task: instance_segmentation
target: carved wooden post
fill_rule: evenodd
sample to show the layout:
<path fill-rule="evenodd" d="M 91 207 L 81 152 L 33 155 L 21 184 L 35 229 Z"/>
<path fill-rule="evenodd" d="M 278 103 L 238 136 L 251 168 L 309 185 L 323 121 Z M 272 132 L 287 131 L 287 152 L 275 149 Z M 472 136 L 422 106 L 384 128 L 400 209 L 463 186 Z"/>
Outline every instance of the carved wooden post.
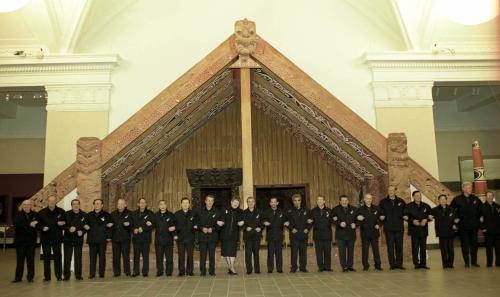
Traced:
<path fill-rule="evenodd" d="M 240 68 L 240 83 L 241 115 L 242 145 L 242 165 L 243 171 L 242 198 L 244 207 L 246 207 L 246 198 L 253 195 L 253 157 L 252 134 L 251 111 L 251 68 L 260 68 L 260 66 L 253 60 L 251 56 L 254 52 L 256 47 L 256 27 L 254 22 L 245 19 L 235 22 L 235 45 L 239 56 L 238 60 L 230 68 Z"/>
<path fill-rule="evenodd" d="M 406 201 L 407 203 L 411 201 L 410 176 L 410 162 L 407 150 L 407 139 L 405 133 L 390 133 L 388 139 L 388 156 L 389 178 L 389 186 L 396 186 L 396 195 Z M 411 244 L 408 236 L 404 236 L 403 245 L 403 255 L 405 259 L 410 259 L 411 255 Z M 407 234 L 407 224 L 405 224 L 405 234 Z"/>
<path fill-rule="evenodd" d="M 407 202 L 411 200 L 410 187 L 410 167 L 407 149 L 407 139 L 405 133 L 390 133 L 388 139 L 388 155 L 389 177 L 389 186 L 392 185 L 397 188 L 396 194 Z"/>
<path fill-rule="evenodd" d="M 246 207 L 246 198 L 249 196 L 253 196 L 253 157 L 252 134 L 251 111 L 251 94 L 250 87 L 251 83 L 250 72 L 250 68 L 242 68 L 240 77 L 241 85 L 241 118 L 242 140 L 242 151 L 243 185 L 243 203 Z"/>
<path fill-rule="evenodd" d="M 89 211 L 93 209 L 92 204 L 94 199 L 102 198 L 101 169 L 101 140 L 94 137 L 84 137 L 77 140 L 77 156 L 76 161 L 77 171 L 76 184 L 78 196 L 81 202 L 81 208 L 85 211 Z"/>

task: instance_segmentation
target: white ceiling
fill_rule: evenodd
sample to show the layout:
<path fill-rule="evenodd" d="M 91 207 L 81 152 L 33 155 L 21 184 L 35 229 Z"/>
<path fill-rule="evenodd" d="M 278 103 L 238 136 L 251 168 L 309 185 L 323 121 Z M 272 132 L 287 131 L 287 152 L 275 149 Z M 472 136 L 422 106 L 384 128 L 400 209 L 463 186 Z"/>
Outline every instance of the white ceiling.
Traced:
<path fill-rule="evenodd" d="M 407 50 L 424 50 L 433 48 L 435 46 L 442 49 L 452 49 L 458 51 L 496 51 L 496 46 L 499 40 L 498 29 L 498 16 L 492 20 L 478 25 L 462 25 L 454 22 L 447 18 L 443 10 L 447 8 L 444 4 L 450 5 L 451 1 L 439 0 L 392 0 L 393 6 L 395 13 L 400 20 L 400 28 L 407 45 Z M 463 2 L 465 0 L 455 0 Z"/>
<path fill-rule="evenodd" d="M 9 28 L 6 30 L 0 30 L 0 51 L 6 56 L 14 50 L 25 50 L 28 54 L 36 49 L 42 48 L 47 53 L 71 53 L 78 40 L 78 35 L 88 10 L 94 1 L 85 0 L 31 0 L 25 7 L 13 12 L 0 14 L 0 28 Z M 106 1 L 95 1 L 97 3 Z"/>
<path fill-rule="evenodd" d="M 98 32 L 118 15 L 124 11 L 131 8 L 133 4 L 142 5 L 147 5 L 147 1 L 140 3 L 136 0 L 31 0 L 28 5 L 14 12 L 0 14 L 0 28 L 9 28 L 0 30 L 0 55 L 10 55 L 17 50 L 23 50 L 30 54 L 41 48 L 47 53 L 72 53 L 81 41 Z M 379 29 L 388 34 L 397 36 L 403 44 L 402 48 L 412 51 L 417 50 L 430 50 L 436 45 L 438 50 L 471 51 L 488 51 L 495 50 L 498 39 L 497 25 L 498 17 L 491 21 L 479 25 L 469 26 L 460 25 L 447 19 L 439 8 L 439 0 L 336 0 L 346 2 Z"/>

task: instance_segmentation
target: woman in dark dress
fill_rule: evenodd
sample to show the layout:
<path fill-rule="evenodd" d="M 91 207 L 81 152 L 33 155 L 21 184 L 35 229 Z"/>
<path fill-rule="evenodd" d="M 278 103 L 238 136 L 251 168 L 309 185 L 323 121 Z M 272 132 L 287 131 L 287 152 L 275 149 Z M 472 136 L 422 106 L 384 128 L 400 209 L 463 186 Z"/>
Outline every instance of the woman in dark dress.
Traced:
<path fill-rule="evenodd" d="M 237 244 L 239 240 L 240 227 L 243 225 L 242 211 L 239 207 L 239 199 L 235 197 L 231 201 L 231 206 L 223 212 L 222 217 L 224 224 L 221 231 L 221 254 L 225 259 L 227 263 L 228 267 L 228 274 L 233 275 L 237 274 L 235 270 L 234 264 L 236 256 L 237 250 Z"/>

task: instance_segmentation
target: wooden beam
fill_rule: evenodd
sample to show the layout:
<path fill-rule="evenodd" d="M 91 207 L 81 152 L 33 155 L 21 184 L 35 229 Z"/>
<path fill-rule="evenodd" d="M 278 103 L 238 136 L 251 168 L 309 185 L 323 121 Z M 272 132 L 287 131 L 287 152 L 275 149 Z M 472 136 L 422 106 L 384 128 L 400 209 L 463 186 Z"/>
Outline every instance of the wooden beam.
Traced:
<path fill-rule="evenodd" d="M 253 157 L 252 134 L 251 111 L 251 68 L 240 68 L 241 111 L 242 151 L 242 163 L 243 175 L 242 190 L 244 204 L 246 209 L 246 198 L 253 195 Z"/>

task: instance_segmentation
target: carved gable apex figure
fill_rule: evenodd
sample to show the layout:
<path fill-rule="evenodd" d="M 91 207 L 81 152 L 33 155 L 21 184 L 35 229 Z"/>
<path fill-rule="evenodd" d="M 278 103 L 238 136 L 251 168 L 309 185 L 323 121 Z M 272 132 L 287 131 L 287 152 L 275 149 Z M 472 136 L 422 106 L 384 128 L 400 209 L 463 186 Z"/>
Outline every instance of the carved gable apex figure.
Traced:
<path fill-rule="evenodd" d="M 256 31 L 256 27 L 255 22 L 249 20 L 245 18 L 246 19 L 235 21 L 235 41 L 236 49 L 239 55 L 239 59 L 230 67 L 232 68 L 261 68 L 251 57 L 255 50 L 257 37 Z"/>

